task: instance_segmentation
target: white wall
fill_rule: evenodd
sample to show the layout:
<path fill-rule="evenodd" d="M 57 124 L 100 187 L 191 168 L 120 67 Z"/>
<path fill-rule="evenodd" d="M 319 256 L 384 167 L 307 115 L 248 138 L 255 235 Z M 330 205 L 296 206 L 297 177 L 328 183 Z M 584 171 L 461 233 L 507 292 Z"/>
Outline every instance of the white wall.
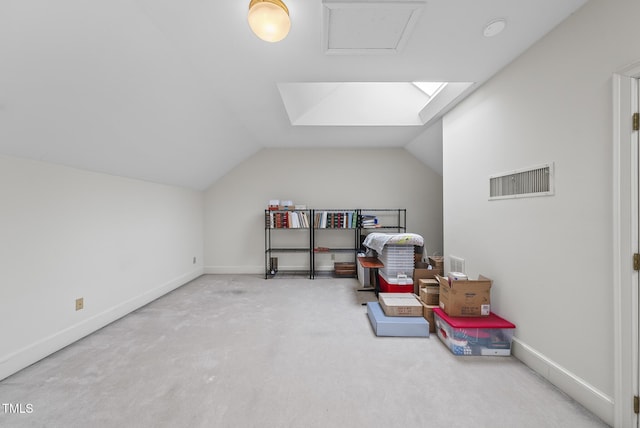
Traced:
<path fill-rule="evenodd" d="M 0 379 L 7 376 L 202 274 L 203 248 L 203 192 L 98 174 L 39 162 L 0 156 L 0 323 L 3 327 L 0 345 Z M 75 298 L 84 297 L 84 310 L 75 311 Z"/>
<path fill-rule="evenodd" d="M 408 151 L 437 173 L 442 176 L 442 120 L 437 120 L 422 133 L 412 141 L 405 147 Z"/>
<path fill-rule="evenodd" d="M 442 253 L 442 178 L 404 149 L 345 150 L 327 149 L 265 149 L 239 165 L 211 186 L 206 193 L 206 252 L 205 271 L 211 273 L 264 273 L 264 211 L 270 199 L 291 200 L 297 204 L 306 204 L 308 208 L 407 208 L 407 232 L 418 233 L 424 237 L 426 250 L 431 254 L 435 251 Z M 291 262 L 279 259 L 280 265 Z"/>
<path fill-rule="evenodd" d="M 492 300 L 494 311 L 517 324 L 515 354 L 612 424 L 613 370 L 612 258 L 612 73 L 640 57 L 640 2 L 633 0 L 593 0 L 585 6 L 445 117 L 443 128 L 444 246 L 446 255 L 465 257 L 468 274 L 483 274 L 493 279 Z M 556 167 L 556 195 L 551 197 L 495 201 L 488 201 L 488 175 L 552 161 Z"/>

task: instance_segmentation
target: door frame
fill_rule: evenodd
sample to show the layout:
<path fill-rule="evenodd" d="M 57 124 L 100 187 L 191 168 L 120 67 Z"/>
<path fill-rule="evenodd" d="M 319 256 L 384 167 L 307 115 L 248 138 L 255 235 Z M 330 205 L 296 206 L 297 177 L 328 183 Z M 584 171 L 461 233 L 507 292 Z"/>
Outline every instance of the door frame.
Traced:
<path fill-rule="evenodd" d="M 631 126 L 632 114 L 638 111 L 638 78 L 640 78 L 640 61 L 618 70 L 613 76 L 613 273 L 614 353 L 614 427 L 638 427 L 638 416 L 633 413 L 633 396 L 638 394 L 639 373 L 638 348 L 639 341 L 638 332 L 638 273 L 633 271 L 632 254 L 639 252 L 638 231 L 640 219 L 638 207 L 639 192 L 638 179 L 639 175 L 637 133 L 633 131 Z"/>

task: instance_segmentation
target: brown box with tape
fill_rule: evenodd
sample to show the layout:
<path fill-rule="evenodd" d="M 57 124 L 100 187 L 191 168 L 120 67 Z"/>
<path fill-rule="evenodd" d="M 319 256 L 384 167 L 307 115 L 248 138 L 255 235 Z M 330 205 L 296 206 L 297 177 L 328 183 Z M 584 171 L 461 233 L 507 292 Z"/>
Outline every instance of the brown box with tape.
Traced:
<path fill-rule="evenodd" d="M 448 315 L 454 317 L 468 317 L 489 316 L 490 312 L 490 291 L 492 284 L 492 280 L 481 275 L 477 280 L 453 280 L 447 277 L 436 276 L 440 286 L 439 291 L 439 307 Z"/>

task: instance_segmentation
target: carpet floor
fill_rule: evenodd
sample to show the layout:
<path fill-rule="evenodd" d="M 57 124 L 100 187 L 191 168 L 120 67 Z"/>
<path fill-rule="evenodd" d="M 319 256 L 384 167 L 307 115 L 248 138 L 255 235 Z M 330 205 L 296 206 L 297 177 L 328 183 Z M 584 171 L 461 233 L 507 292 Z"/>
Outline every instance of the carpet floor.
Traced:
<path fill-rule="evenodd" d="M 530 428 L 605 427 L 605 423 L 513 357 L 455 357 L 435 335 L 425 338 L 375 337 L 362 302 L 376 299 L 372 292 L 357 292 L 358 282 L 353 279 L 322 279 L 280 278 L 265 280 L 259 276 L 204 275 L 0 382 L 0 403 L 21 403 L 29 406 L 30 412 L 0 412 L 0 426 L 7 427 L 367 427 L 507 427 Z"/>

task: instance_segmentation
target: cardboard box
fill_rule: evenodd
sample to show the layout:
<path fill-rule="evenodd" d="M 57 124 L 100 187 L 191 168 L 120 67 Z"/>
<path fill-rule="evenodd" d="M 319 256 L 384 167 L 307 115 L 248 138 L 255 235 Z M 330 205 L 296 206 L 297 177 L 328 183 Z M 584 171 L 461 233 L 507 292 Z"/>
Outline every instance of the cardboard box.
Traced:
<path fill-rule="evenodd" d="M 391 317 L 408 316 L 418 317 L 423 316 L 423 308 L 421 303 L 412 293 L 379 293 L 378 300 L 385 314 L 386 315 Z"/>
<path fill-rule="evenodd" d="M 493 313 L 485 317 L 448 317 L 439 307 L 433 310 L 437 334 L 440 339 L 450 350 L 454 355 L 510 356 L 513 333 L 515 325 Z"/>
<path fill-rule="evenodd" d="M 442 256 L 429 256 L 428 258 L 429 264 L 433 266 L 435 268 L 444 269 L 444 257 Z"/>
<path fill-rule="evenodd" d="M 429 322 L 423 317 L 387 317 L 384 313 L 378 302 L 367 302 L 367 313 L 371 324 L 376 336 L 412 337 L 429 337 Z"/>
<path fill-rule="evenodd" d="M 423 314 L 424 318 L 428 321 L 429 325 L 429 332 L 432 333 L 436 333 L 436 326 L 434 314 L 434 309 L 438 308 L 438 306 L 436 305 L 427 305 L 423 303 Z"/>
<path fill-rule="evenodd" d="M 419 294 L 419 281 L 422 279 L 434 279 L 438 275 L 443 276 L 443 271 L 438 269 L 434 269 L 420 268 L 416 267 L 413 271 L 414 291 L 415 294 Z"/>
<path fill-rule="evenodd" d="M 439 305 L 439 297 L 440 289 L 438 281 L 435 279 L 421 279 L 419 285 L 419 296 L 421 301 L 427 305 Z"/>
<path fill-rule="evenodd" d="M 419 286 L 420 288 L 427 287 L 438 287 L 439 289 L 439 283 L 437 279 L 433 278 L 426 279 L 422 278 L 423 279 L 419 279 Z"/>
<path fill-rule="evenodd" d="M 337 276 L 343 276 L 352 277 L 356 276 L 356 264 L 352 262 L 334 262 L 334 274 Z"/>
<path fill-rule="evenodd" d="M 439 307 L 448 315 L 454 317 L 467 317 L 488 316 L 490 313 L 490 290 L 492 283 L 490 279 L 480 275 L 478 280 L 450 280 L 448 277 L 436 276 L 440 286 L 439 301 Z"/>

